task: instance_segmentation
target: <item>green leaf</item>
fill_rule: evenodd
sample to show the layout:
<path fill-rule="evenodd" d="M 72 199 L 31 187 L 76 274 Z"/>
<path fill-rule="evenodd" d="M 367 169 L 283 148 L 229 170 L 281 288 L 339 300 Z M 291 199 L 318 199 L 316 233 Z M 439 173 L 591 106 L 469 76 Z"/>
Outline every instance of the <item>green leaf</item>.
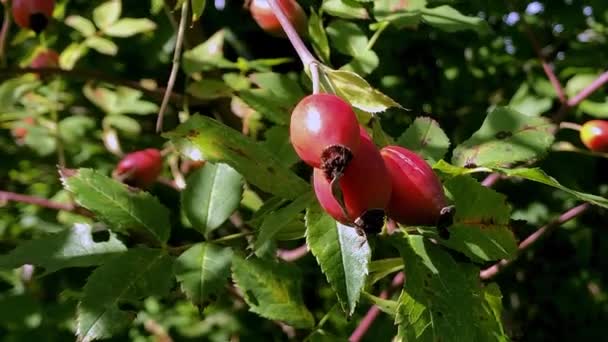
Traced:
<path fill-rule="evenodd" d="M 377 113 L 385 111 L 389 108 L 393 107 L 402 108 L 399 104 L 379 91 L 371 87 L 366 80 L 353 72 L 338 70 L 332 70 L 328 68 L 323 68 L 334 88 L 336 94 L 348 101 L 354 107 L 366 112 L 373 113 Z"/>
<path fill-rule="evenodd" d="M 363 51 L 367 50 L 368 38 L 360 27 L 353 22 L 338 19 L 331 22 L 327 28 L 327 34 L 332 43 L 332 48 L 334 48 L 341 53 L 350 56 L 356 56 Z"/>
<path fill-rule="evenodd" d="M 408 1 L 394 0 L 374 0 L 374 16 L 378 22 L 383 22 L 381 21 L 389 22 L 398 28 L 411 27 L 417 26 L 421 20 L 421 10 L 425 8 L 427 1 L 425 0 L 412 0 Z"/>
<path fill-rule="evenodd" d="M 187 250 L 176 259 L 173 268 L 174 273 L 182 289 L 191 301 L 196 305 L 203 305 L 211 296 L 219 294 L 226 284 L 230 275 L 230 269 L 233 254 L 232 249 L 208 243 L 199 243 L 194 245 Z"/>
<path fill-rule="evenodd" d="M 77 203 L 96 214 L 98 219 L 105 222 L 114 230 L 123 231 L 134 229 L 144 229 L 162 243 L 167 241 L 170 232 L 169 211 L 157 199 L 144 191 L 132 192 L 128 190 L 126 186 L 111 179 L 94 170 L 88 169 L 79 169 L 72 175 L 67 175 L 64 169 L 61 176 L 64 187 L 73 194 Z"/>
<path fill-rule="evenodd" d="M 608 199 L 603 197 L 573 190 L 562 185 L 554 178 L 548 175 L 542 170 L 539 168 L 517 168 L 515 169 L 497 169 L 497 171 L 510 177 L 518 177 L 554 187 L 572 195 L 581 200 L 600 206 L 604 208 L 608 208 Z"/>
<path fill-rule="evenodd" d="M 213 67 L 227 64 L 232 65 L 232 63 L 224 59 L 223 54 L 223 50 L 225 33 L 222 29 L 215 33 L 206 41 L 183 53 L 183 68 L 185 73 L 189 75 L 199 71 L 205 70 Z"/>
<path fill-rule="evenodd" d="M 592 82 L 596 80 L 599 74 L 591 73 L 580 73 L 575 75 L 569 79 L 565 86 L 565 92 L 568 97 L 573 97 L 579 93 L 584 89 L 589 86 Z"/>
<path fill-rule="evenodd" d="M 256 253 L 265 248 L 267 243 L 274 239 L 277 234 L 291 223 L 298 217 L 298 215 L 308 207 L 315 198 L 311 191 L 300 196 L 286 206 L 283 206 L 274 211 L 267 212 L 261 225 L 254 245 L 254 249 Z"/>
<path fill-rule="evenodd" d="M 466 167 L 481 166 L 505 166 L 513 163 L 529 161 L 544 156 L 554 140 L 553 130 L 554 126 L 548 119 L 541 117 L 531 117 L 515 111 L 507 107 L 499 107 L 490 112 L 484 121 L 480 129 L 472 135 L 473 136 L 455 148 L 452 160 L 453 164 Z"/>
<path fill-rule="evenodd" d="M 103 3 L 94 9 L 93 14 L 93 19 L 95 23 L 100 29 L 104 29 L 108 27 L 114 23 L 118 20 L 121 14 L 122 8 L 120 0 L 111 0 Z"/>
<path fill-rule="evenodd" d="M 152 21 L 146 18 L 124 18 L 119 20 L 103 30 L 105 34 L 114 37 L 119 37 L 123 38 L 132 36 L 138 34 L 147 32 L 152 31 L 156 29 L 156 24 Z"/>
<path fill-rule="evenodd" d="M 60 55 L 59 64 L 61 68 L 67 70 L 71 70 L 82 57 L 87 53 L 88 49 L 85 44 L 79 43 L 72 43 L 62 51 Z"/>
<path fill-rule="evenodd" d="M 376 282 L 393 273 L 403 270 L 404 266 L 402 258 L 391 258 L 387 259 L 376 260 L 372 261 L 369 266 L 369 276 L 367 280 L 367 285 L 370 286 L 376 283 Z"/>
<path fill-rule="evenodd" d="M 88 279 L 84 289 L 83 297 L 78 306 L 77 319 L 77 331 L 78 341 L 87 342 L 103 338 L 108 338 L 126 329 L 136 314 L 119 308 L 126 304 L 138 306 L 144 298 L 151 296 L 162 297 L 169 293 L 173 283 L 173 276 L 168 270 L 172 268 L 173 259 L 159 250 L 136 248 L 129 251 L 113 259 L 96 269 Z"/>
<path fill-rule="evenodd" d="M 308 209 L 306 217 L 307 233 L 306 232 L 307 242 L 310 249 L 335 292 L 343 310 L 350 315 L 353 313 L 364 286 L 371 257 L 371 250 L 365 237 L 359 236 L 354 228 L 338 223 L 322 211 L 317 204 Z"/>
<path fill-rule="evenodd" d="M 94 35 L 96 31 L 94 24 L 90 20 L 78 15 L 69 15 L 65 20 L 65 24 L 71 27 L 76 30 L 84 36 L 87 37 Z"/>
<path fill-rule="evenodd" d="M 314 324 L 314 318 L 303 302 L 301 291 L 301 274 L 294 264 L 277 263 L 272 261 L 255 258 L 244 259 L 235 255 L 232 266 L 233 278 L 237 286 L 242 292 L 245 300 L 252 311 L 267 319 L 283 321 L 297 328 L 311 328 Z"/>
<path fill-rule="evenodd" d="M 102 54 L 113 56 L 118 52 L 118 47 L 115 43 L 110 40 L 97 36 L 92 36 L 87 38 L 84 42 L 86 46 L 93 49 Z"/>
<path fill-rule="evenodd" d="M 214 230 L 220 227 L 238 207 L 242 198 L 243 188 L 243 179 L 241 175 L 229 166 L 225 164 L 216 164 L 206 163 L 205 166 L 193 172 L 187 179 L 187 185 L 181 194 L 182 207 L 189 220 L 197 230 L 207 236 Z"/>
<path fill-rule="evenodd" d="M 606 97 L 603 102 L 598 102 L 590 100 L 586 100 L 580 103 L 578 109 L 587 114 L 596 118 L 604 119 L 608 119 L 608 97 Z"/>
<path fill-rule="evenodd" d="M 372 304 L 377 306 L 381 311 L 393 317 L 393 319 L 396 315 L 399 303 L 397 301 L 384 299 L 366 292 L 363 292 L 363 297 Z"/>
<path fill-rule="evenodd" d="M 449 239 L 442 239 L 435 236 L 440 243 L 465 254 L 474 261 L 488 261 L 514 258 L 517 252 L 517 242 L 509 226 L 511 208 L 506 202 L 505 196 L 493 190 L 483 186 L 469 176 L 459 176 L 449 180 L 445 184 L 455 203 L 455 213 L 453 225 L 448 228 L 450 235 Z"/>
<path fill-rule="evenodd" d="M 194 22 L 198 20 L 202 15 L 204 11 L 206 3 L 206 0 L 191 0 L 192 17 L 192 21 Z"/>
<path fill-rule="evenodd" d="M 213 162 L 222 162 L 231 166 L 247 179 L 247 181 L 257 186 L 264 191 L 286 198 L 294 199 L 309 189 L 309 185 L 284 166 L 269 152 L 261 145 L 242 135 L 238 132 L 210 118 L 201 116 L 193 116 L 186 122 L 180 125 L 175 131 L 165 134 L 178 148 L 184 154 L 195 160 L 207 160 Z"/>
<path fill-rule="evenodd" d="M 325 30 L 323 26 L 323 22 L 321 16 L 315 12 L 313 8 L 311 8 L 310 14 L 308 22 L 308 31 L 311 41 L 314 50 L 323 62 L 328 63 L 330 60 L 330 49 L 328 39 Z"/>
<path fill-rule="evenodd" d="M 282 102 L 285 107 L 294 107 L 306 94 L 300 85 L 296 75 L 292 73 L 288 74 L 283 74 L 271 72 L 258 72 L 250 75 L 249 80 L 260 88 L 270 91 L 274 96 Z"/>
<path fill-rule="evenodd" d="M 275 96 L 275 94 L 266 89 L 255 89 L 251 90 L 243 90 L 238 93 L 239 98 L 250 107 L 272 122 L 281 125 L 288 125 L 290 118 L 290 113 L 293 108 L 291 104 L 281 100 Z"/>
<path fill-rule="evenodd" d="M 102 122 L 104 127 L 113 127 L 125 134 L 132 137 L 135 137 L 139 135 L 141 131 L 141 127 L 140 122 L 130 117 L 123 115 L 109 115 L 104 118 Z"/>
<path fill-rule="evenodd" d="M 321 7 L 321 11 L 329 14 L 333 16 L 340 17 L 346 19 L 370 19 L 367 11 L 363 5 L 353 0 L 324 0 Z"/>
<path fill-rule="evenodd" d="M 232 89 L 224 82 L 220 80 L 210 79 L 204 79 L 189 84 L 187 88 L 187 92 L 197 98 L 205 100 L 211 100 L 226 97 L 230 97 L 232 94 Z"/>
<path fill-rule="evenodd" d="M 449 149 L 450 143 L 449 139 L 435 120 L 427 117 L 418 117 L 408 128 L 398 140 L 398 144 L 407 148 L 420 155 L 431 164 L 432 164 L 442 159 Z"/>
<path fill-rule="evenodd" d="M 422 9 L 422 20 L 428 24 L 441 30 L 448 32 L 454 32 L 468 30 L 476 31 L 479 35 L 484 35 L 490 32 L 490 28 L 486 21 L 478 17 L 464 15 L 452 7 L 447 5 L 439 6 L 440 7 Z"/>
<path fill-rule="evenodd" d="M 90 225 L 78 223 L 71 228 L 59 233 L 46 236 L 23 243 L 6 254 L 0 256 L 0 268 L 16 268 L 26 264 L 30 264 L 44 268 L 46 274 L 69 267 L 84 267 L 100 265 L 110 258 L 127 250 L 123 243 L 111 232 L 105 232 L 110 237 L 105 241 L 95 242 L 92 235 L 92 229 Z"/>
<path fill-rule="evenodd" d="M 399 239 L 395 244 L 404 259 L 407 279 L 400 297 L 395 322 L 398 326 L 398 335 L 400 340 L 409 341 L 436 341 L 440 338 L 444 341 L 507 341 L 502 331 L 501 320 L 486 308 L 483 285 L 479 280 L 479 269 L 469 264 L 456 263 L 450 255 L 439 247 L 420 236 L 411 236 L 405 239 Z"/>
<path fill-rule="evenodd" d="M 293 147 L 290 142 L 289 129 L 287 126 L 283 126 L 275 125 L 266 131 L 264 134 L 265 139 L 263 144 L 270 152 L 274 154 L 277 158 L 284 166 L 289 167 L 296 163 L 300 160 Z"/>
<path fill-rule="evenodd" d="M 88 132 L 96 127 L 96 123 L 94 119 L 90 117 L 84 116 L 71 116 L 64 119 L 59 122 L 59 130 L 64 143 L 69 144 L 76 144 L 82 141 L 82 140 Z"/>

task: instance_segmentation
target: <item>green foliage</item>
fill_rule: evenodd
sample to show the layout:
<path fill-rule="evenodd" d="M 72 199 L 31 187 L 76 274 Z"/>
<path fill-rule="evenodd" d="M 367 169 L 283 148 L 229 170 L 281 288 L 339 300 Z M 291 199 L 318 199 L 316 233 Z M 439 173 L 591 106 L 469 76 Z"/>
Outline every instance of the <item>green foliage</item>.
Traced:
<path fill-rule="evenodd" d="M 432 164 L 442 159 L 446 153 L 450 145 L 449 139 L 442 130 L 437 122 L 432 119 L 424 117 L 420 117 L 415 120 L 401 136 L 398 141 L 399 144 L 424 157 L 428 162 Z"/>

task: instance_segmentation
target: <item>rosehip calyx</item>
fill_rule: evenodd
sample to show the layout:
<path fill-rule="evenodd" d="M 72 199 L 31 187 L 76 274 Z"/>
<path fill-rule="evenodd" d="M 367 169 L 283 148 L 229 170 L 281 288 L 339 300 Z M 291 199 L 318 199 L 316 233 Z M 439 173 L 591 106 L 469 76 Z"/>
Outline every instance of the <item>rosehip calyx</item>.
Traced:
<path fill-rule="evenodd" d="M 387 213 L 389 217 L 402 224 L 409 225 L 437 225 L 443 215 L 451 215 L 450 211 L 443 209 L 447 207 L 447 201 L 440 181 L 426 161 L 415 153 L 405 148 L 398 146 L 386 146 L 380 151 L 391 178 L 392 186 L 391 198 L 387 208 Z"/>
<path fill-rule="evenodd" d="M 602 120 L 591 120 L 583 124 L 580 130 L 580 137 L 584 145 L 592 151 L 601 152 L 608 152 L 608 121 Z"/>
<path fill-rule="evenodd" d="M 333 179 L 335 175 L 341 174 L 354 156 L 356 156 L 360 142 L 360 132 L 356 116 L 349 104 L 336 95 L 326 94 L 314 94 L 306 97 L 299 102 L 292 112 L 290 126 L 290 140 L 296 152 L 302 160 L 312 167 L 320 168 L 325 172 L 327 179 Z"/>
<path fill-rule="evenodd" d="M 42 32 L 47 27 L 53 12 L 55 5 L 55 0 L 13 0 L 12 5 L 12 12 L 16 23 L 23 28 L 29 28 L 38 33 Z"/>
<path fill-rule="evenodd" d="M 162 170 L 162 156 L 159 150 L 151 148 L 127 154 L 118 164 L 113 173 L 114 177 L 119 179 L 129 185 L 142 188 L 148 187 L 154 183 Z"/>

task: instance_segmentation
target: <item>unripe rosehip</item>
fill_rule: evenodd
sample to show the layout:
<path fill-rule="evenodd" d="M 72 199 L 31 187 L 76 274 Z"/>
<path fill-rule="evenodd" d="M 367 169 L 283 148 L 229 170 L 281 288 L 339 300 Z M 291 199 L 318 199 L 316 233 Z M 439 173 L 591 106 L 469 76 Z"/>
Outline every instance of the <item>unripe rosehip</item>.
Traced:
<path fill-rule="evenodd" d="M 447 206 L 447 201 L 440 181 L 426 161 L 415 153 L 405 148 L 398 146 L 385 146 L 380 152 L 390 175 L 392 184 L 391 198 L 387 208 L 387 215 L 399 223 L 407 225 L 437 225 L 443 209 Z"/>
<path fill-rule="evenodd" d="M 267 0 L 253 0 L 250 6 L 250 10 L 253 18 L 262 29 L 274 36 L 286 37 L 285 33 L 282 28 L 279 21 L 273 12 Z M 300 35 L 305 35 L 307 31 L 307 17 L 305 13 L 298 3 L 294 0 L 277 0 L 277 2 L 293 26 Z"/>
<path fill-rule="evenodd" d="M 38 33 L 42 32 L 47 27 L 53 12 L 55 4 L 55 0 L 12 0 L 12 12 L 16 23 L 23 28 L 29 28 Z"/>
<path fill-rule="evenodd" d="M 349 104 L 336 95 L 326 94 L 314 94 L 306 97 L 299 102 L 292 113 L 290 125 L 290 140 L 296 152 L 302 160 L 312 167 L 324 169 L 329 179 L 334 174 L 341 173 L 358 151 L 360 142 L 360 132 L 356 116 Z"/>
<path fill-rule="evenodd" d="M 346 168 L 338 183 L 341 189 L 346 213 L 342 210 L 341 206 L 332 193 L 331 182 L 322 170 L 316 168 L 313 173 L 313 180 L 315 192 L 319 202 L 326 212 L 336 220 L 345 224 L 355 224 L 363 226 L 365 231 L 378 232 L 384 223 L 384 210 L 390 198 L 391 188 L 390 178 L 379 151 L 367 135 L 362 133 L 359 151 Z"/>
<path fill-rule="evenodd" d="M 159 150 L 151 148 L 143 150 L 137 151 L 126 155 L 118 164 L 113 173 L 114 177 L 118 178 L 128 185 L 144 188 L 153 184 L 162 171 L 162 156 Z"/>
<path fill-rule="evenodd" d="M 608 121 L 602 120 L 592 120 L 587 122 L 581 127 L 580 132 L 580 137 L 585 146 L 587 146 L 590 150 L 598 152 L 608 152 Z"/>
<path fill-rule="evenodd" d="M 50 49 L 39 52 L 30 63 L 30 67 L 34 69 L 48 68 L 59 67 L 59 54 L 53 50 Z"/>

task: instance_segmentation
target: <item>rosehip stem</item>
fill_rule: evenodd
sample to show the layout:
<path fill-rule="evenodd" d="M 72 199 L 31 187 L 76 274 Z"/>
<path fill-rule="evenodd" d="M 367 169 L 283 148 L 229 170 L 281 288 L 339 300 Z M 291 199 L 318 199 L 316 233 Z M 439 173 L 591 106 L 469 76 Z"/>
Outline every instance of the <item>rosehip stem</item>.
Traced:
<path fill-rule="evenodd" d="M 279 21 L 284 31 L 299 57 L 303 64 L 305 69 L 311 67 L 311 63 L 318 62 L 317 60 L 308 49 L 298 34 L 296 30 L 283 11 L 276 0 L 268 0 L 268 2 L 272 10 L 272 11 Z"/>
<path fill-rule="evenodd" d="M 319 69 L 319 66 L 317 62 L 313 62 L 309 65 L 311 76 L 312 84 L 313 94 L 318 94 L 320 91 Z"/>
<path fill-rule="evenodd" d="M 578 131 L 580 131 L 581 127 L 581 125 L 575 123 L 569 122 L 562 122 L 559 124 L 559 128 L 562 129 L 568 129 Z"/>

